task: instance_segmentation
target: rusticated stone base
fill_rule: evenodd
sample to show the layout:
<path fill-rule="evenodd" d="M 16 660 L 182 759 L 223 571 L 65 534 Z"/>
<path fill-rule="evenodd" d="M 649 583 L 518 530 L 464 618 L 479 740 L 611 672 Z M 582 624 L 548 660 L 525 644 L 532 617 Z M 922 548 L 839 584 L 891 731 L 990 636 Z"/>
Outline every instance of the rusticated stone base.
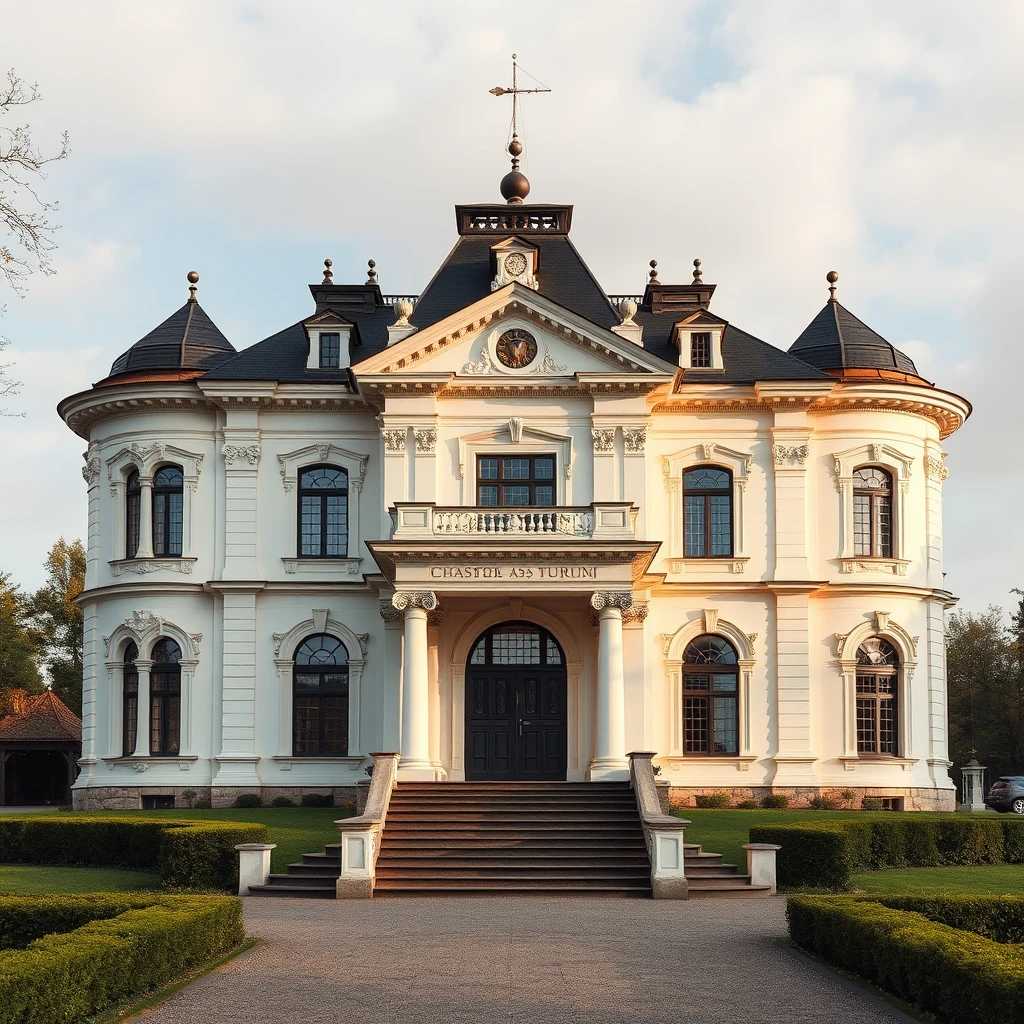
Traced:
<path fill-rule="evenodd" d="M 808 808 L 815 797 L 823 797 L 832 801 L 838 810 L 859 810 L 864 798 L 895 798 L 901 801 L 900 809 L 907 811 L 955 811 L 955 791 L 950 789 L 881 787 L 875 786 L 851 787 L 774 787 L 770 786 L 726 787 L 699 787 L 669 786 L 668 799 L 672 809 L 695 808 L 697 795 L 728 793 L 733 808 L 742 801 L 753 800 L 759 803 L 768 795 L 781 794 L 787 797 L 791 808 Z M 851 799 L 849 791 L 855 794 Z"/>
<path fill-rule="evenodd" d="M 74 810 L 140 810 L 143 805 L 143 796 L 174 797 L 174 809 L 189 809 L 189 799 L 184 795 L 188 791 L 193 805 L 200 801 L 209 801 L 214 808 L 231 808 L 239 795 L 255 793 L 260 796 L 264 806 L 270 806 L 274 798 L 285 797 L 300 805 L 302 796 L 309 794 L 331 796 L 335 808 L 356 807 L 356 786 L 332 787 L 288 787 L 276 786 L 232 787 L 167 787 L 141 785 L 130 787 L 96 787 L 72 791 Z"/>

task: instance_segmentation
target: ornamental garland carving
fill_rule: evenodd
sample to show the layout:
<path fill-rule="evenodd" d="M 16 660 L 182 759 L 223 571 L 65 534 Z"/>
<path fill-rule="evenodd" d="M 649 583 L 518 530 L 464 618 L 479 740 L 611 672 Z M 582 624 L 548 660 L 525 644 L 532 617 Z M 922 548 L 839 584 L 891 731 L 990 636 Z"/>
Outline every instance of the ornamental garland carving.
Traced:
<path fill-rule="evenodd" d="M 123 621 L 123 625 L 141 638 L 156 630 L 162 630 L 163 621 L 161 617 L 154 615 L 150 610 L 134 610 L 132 614 Z"/>
<path fill-rule="evenodd" d="M 194 560 L 189 559 L 139 558 L 141 559 L 120 560 L 111 563 L 111 575 L 116 578 L 128 573 L 143 575 L 163 570 L 189 575 L 193 573 Z"/>
<path fill-rule="evenodd" d="M 394 608 L 404 612 L 408 608 L 422 608 L 430 612 L 438 607 L 437 595 L 432 592 L 415 592 L 399 591 L 392 596 L 392 604 Z"/>
<path fill-rule="evenodd" d="M 644 453 L 648 432 L 648 427 L 645 425 L 637 427 L 631 427 L 623 428 L 623 434 L 626 453 L 639 454 Z"/>
<path fill-rule="evenodd" d="M 631 608 L 633 604 L 633 596 L 631 592 L 595 592 L 592 596 L 590 602 L 592 608 L 597 611 L 607 608 L 616 608 L 623 610 Z"/>
<path fill-rule="evenodd" d="M 407 431 L 403 427 L 402 429 L 386 429 L 382 433 L 385 451 L 388 454 L 400 454 L 405 452 L 406 448 L 406 439 Z"/>
<path fill-rule="evenodd" d="M 255 466 L 259 461 L 261 454 L 261 446 L 256 443 L 244 447 L 239 445 L 225 444 L 222 449 L 222 453 L 226 464 L 230 465 L 235 462 L 244 459 L 251 466 Z"/>
<path fill-rule="evenodd" d="M 805 444 L 796 446 L 788 446 L 776 444 L 772 446 L 773 460 L 777 466 L 782 466 L 789 460 L 795 460 L 799 465 L 804 465 L 809 455 L 809 446 Z"/>
<path fill-rule="evenodd" d="M 944 483 L 948 476 L 948 470 L 941 458 L 937 459 L 931 456 L 926 456 L 925 461 L 925 472 L 928 479 L 935 480 L 940 484 Z"/>
<path fill-rule="evenodd" d="M 480 359 L 475 362 L 467 362 L 462 368 L 461 373 L 465 375 L 478 376 L 489 376 L 495 374 L 495 369 L 491 361 L 488 347 L 485 345 L 482 351 Z"/>
<path fill-rule="evenodd" d="M 565 372 L 567 368 L 565 365 L 557 363 L 553 358 L 550 351 L 545 351 L 544 357 L 533 372 L 539 375 L 557 375 Z"/>
<path fill-rule="evenodd" d="M 436 448 L 437 434 L 436 429 L 432 428 L 414 429 L 414 436 L 417 453 L 434 453 Z"/>
<path fill-rule="evenodd" d="M 593 447 L 595 452 L 611 452 L 613 449 L 614 437 L 614 429 L 592 428 Z"/>

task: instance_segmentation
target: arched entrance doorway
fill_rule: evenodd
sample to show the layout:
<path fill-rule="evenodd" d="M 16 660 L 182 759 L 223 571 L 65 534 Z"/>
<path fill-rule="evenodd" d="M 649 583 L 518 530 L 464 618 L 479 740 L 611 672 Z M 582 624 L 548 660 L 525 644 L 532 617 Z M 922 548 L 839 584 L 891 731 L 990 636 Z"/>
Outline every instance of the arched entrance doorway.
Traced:
<path fill-rule="evenodd" d="M 467 662 L 465 700 L 465 752 L 466 780 L 565 780 L 567 759 L 566 660 L 561 647 L 549 631 L 530 622 L 505 622 L 489 628 L 474 643 Z"/>

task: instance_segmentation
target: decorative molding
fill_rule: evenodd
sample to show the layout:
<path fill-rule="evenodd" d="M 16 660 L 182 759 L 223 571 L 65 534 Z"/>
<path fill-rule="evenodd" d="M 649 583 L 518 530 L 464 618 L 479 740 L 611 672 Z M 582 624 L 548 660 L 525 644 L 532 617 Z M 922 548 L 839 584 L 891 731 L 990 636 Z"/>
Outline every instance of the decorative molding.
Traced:
<path fill-rule="evenodd" d="M 203 633 L 197 633 L 193 634 L 189 634 L 189 638 L 191 641 L 193 650 L 192 652 L 194 656 L 198 657 L 200 653 L 200 645 L 202 641 Z"/>
<path fill-rule="evenodd" d="M 351 451 L 331 442 L 318 442 L 293 451 L 277 455 L 283 487 L 286 492 L 291 493 L 297 485 L 298 469 L 315 455 L 320 463 L 335 463 L 346 470 L 350 489 L 357 492 L 361 490 L 365 477 L 369 456 Z"/>
<path fill-rule="evenodd" d="M 435 428 L 418 428 L 414 430 L 414 436 L 417 453 L 434 453 L 436 448 L 437 436 L 437 432 Z"/>
<path fill-rule="evenodd" d="M 713 634 L 716 632 L 718 623 L 718 609 L 703 609 L 704 630 L 706 633 Z"/>
<path fill-rule="evenodd" d="M 281 645 L 288 633 L 273 633 L 272 635 L 274 646 L 274 653 L 276 657 L 280 652 Z"/>
<path fill-rule="evenodd" d="M 222 449 L 222 454 L 228 466 L 237 461 L 243 459 L 251 466 L 256 466 L 260 460 L 261 452 L 261 444 L 253 443 L 245 446 L 230 444 L 225 444 Z"/>
<path fill-rule="evenodd" d="M 428 612 L 427 619 L 427 623 L 428 627 L 438 628 L 443 625 L 445 617 L 445 613 L 443 609 L 437 609 Z"/>
<path fill-rule="evenodd" d="M 550 350 L 546 350 L 542 360 L 540 360 L 533 372 L 535 375 L 557 375 L 565 373 L 567 369 L 565 365 L 557 363 L 552 356 Z"/>
<path fill-rule="evenodd" d="M 489 349 L 485 342 L 482 350 L 480 359 L 475 362 L 469 361 L 462 367 L 461 374 L 472 376 L 490 376 L 495 374 L 496 370 L 491 361 Z"/>
<path fill-rule="evenodd" d="M 673 574 L 700 573 L 700 572 L 717 574 L 730 573 L 737 575 L 745 573 L 747 564 L 750 560 L 749 556 L 735 557 L 720 558 L 669 558 L 668 563 L 669 572 Z"/>
<path fill-rule="evenodd" d="M 758 637 L 758 632 L 753 632 L 746 635 L 749 644 L 752 649 Z"/>
<path fill-rule="evenodd" d="M 189 575 L 193 573 L 195 558 L 169 558 L 154 557 L 150 558 L 121 559 L 109 561 L 111 575 L 116 578 L 128 573 L 143 575 L 163 570 Z"/>
<path fill-rule="evenodd" d="M 396 624 L 401 623 L 404 619 L 404 613 L 390 604 L 380 603 L 379 608 L 380 616 L 386 624 Z"/>
<path fill-rule="evenodd" d="M 876 631 L 883 634 L 889 626 L 890 613 L 886 611 L 875 611 L 874 614 Z"/>
<path fill-rule="evenodd" d="M 91 453 L 91 449 L 82 455 L 86 464 L 82 468 L 81 472 L 84 480 L 91 487 L 98 480 L 101 470 L 101 463 L 99 458 Z"/>
<path fill-rule="evenodd" d="M 613 450 L 614 438 L 614 429 L 596 428 L 592 428 L 592 432 L 593 445 L 595 453 L 602 452 L 610 452 Z"/>
<path fill-rule="evenodd" d="M 399 591 L 392 596 L 392 604 L 394 608 L 404 612 L 408 608 L 422 608 L 428 611 L 432 611 L 438 607 L 437 595 L 429 591 L 421 592 Z"/>
<path fill-rule="evenodd" d="M 623 435 L 626 453 L 633 454 L 644 454 L 648 433 L 648 425 L 644 425 L 636 427 L 623 427 Z"/>
<path fill-rule="evenodd" d="M 596 611 L 600 611 L 606 608 L 616 608 L 621 611 L 631 608 L 633 604 L 633 594 L 628 591 L 600 591 L 592 594 L 590 601 L 591 607 Z"/>
<path fill-rule="evenodd" d="M 382 433 L 384 443 L 385 453 L 392 455 L 404 453 L 406 449 L 407 433 L 406 427 L 399 429 L 386 429 Z"/>
<path fill-rule="evenodd" d="M 948 478 L 948 468 L 944 465 L 945 453 L 938 459 L 931 456 L 926 456 L 924 461 L 926 478 L 936 481 L 941 485 Z"/>
<path fill-rule="evenodd" d="M 314 577 L 330 577 L 335 578 L 342 573 L 352 576 L 358 575 L 362 559 L 357 557 L 351 558 L 307 558 L 285 556 L 281 558 L 286 574 Z"/>
<path fill-rule="evenodd" d="M 842 658 L 847 640 L 850 634 L 848 633 L 835 633 L 834 636 L 837 643 L 837 657 Z"/>
<path fill-rule="evenodd" d="M 906 576 L 909 564 L 907 559 L 887 558 L 876 558 L 870 559 L 863 557 L 839 558 L 841 574 L 851 574 L 855 572 L 884 572 L 900 576 Z"/>
<path fill-rule="evenodd" d="M 370 636 L 369 632 L 356 634 L 355 635 L 358 641 L 361 653 L 364 657 L 367 654 Z"/>
<path fill-rule="evenodd" d="M 649 607 L 647 603 L 633 604 L 629 607 L 622 610 L 622 619 L 624 624 L 632 622 L 637 622 L 641 623 L 645 621 L 648 615 Z"/>
<path fill-rule="evenodd" d="M 809 445 L 805 444 L 801 445 L 789 446 L 778 444 L 772 445 L 772 454 L 775 465 L 780 466 L 784 465 L 788 461 L 796 461 L 800 466 L 804 465 L 809 455 Z"/>
<path fill-rule="evenodd" d="M 151 632 L 162 630 L 163 619 L 148 610 L 143 609 L 133 611 L 132 615 L 123 620 L 123 626 L 140 637 L 144 637 Z"/>
<path fill-rule="evenodd" d="M 512 444 L 519 444 L 522 440 L 524 425 L 524 420 L 520 417 L 511 417 L 509 420 L 509 433 Z"/>

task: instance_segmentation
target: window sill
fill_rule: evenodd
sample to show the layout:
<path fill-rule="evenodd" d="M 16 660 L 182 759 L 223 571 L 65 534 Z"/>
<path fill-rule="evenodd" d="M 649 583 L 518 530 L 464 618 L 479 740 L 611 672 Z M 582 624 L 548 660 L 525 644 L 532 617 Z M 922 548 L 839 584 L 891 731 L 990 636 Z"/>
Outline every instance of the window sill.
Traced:
<path fill-rule="evenodd" d="M 318 577 L 337 577 L 340 573 L 354 576 L 358 574 L 362 559 L 357 557 L 334 558 L 300 557 L 282 557 L 285 573 L 305 576 Z"/>
<path fill-rule="evenodd" d="M 697 754 L 693 755 L 671 756 L 664 760 L 670 772 L 676 772 L 685 767 L 698 765 L 702 767 L 707 767 L 719 765 L 733 765 L 739 771 L 748 771 L 751 764 L 759 759 L 757 755 L 706 755 Z"/>
<path fill-rule="evenodd" d="M 355 755 L 337 756 L 327 755 L 323 756 L 309 755 L 275 755 L 271 759 L 279 765 L 281 771 L 290 771 L 294 765 L 345 765 L 352 771 L 358 770 L 366 760 L 365 755 Z"/>
<path fill-rule="evenodd" d="M 712 557 L 704 558 L 692 557 L 668 558 L 668 565 L 670 574 L 681 575 L 688 573 L 699 574 L 703 573 L 724 574 L 744 574 L 750 556 L 729 556 L 727 557 Z"/>
<path fill-rule="evenodd" d="M 196 558 L 187 556 L 174 556 L 172 557 L 157 557 L 122 559 L 110 560 L 109 563 L 112 576 L 119 577 L 127 573 L 131 573 L 143 575 L 163 570 L 187 575 L 191 575 Z"/>
<path fill-rule="evenodd" d="M 847 771 L 853 771 L 860 765 L 898 765 L 905 771 L 910 770 L 920 759 L 905 758 L 897 756 L 879 755 L 846 755 L 838 758 Z"/>
<path fill-rule="evenodd" d="M 172 765 L 177 765 L 181 771 L 188 771 L 199 758 L 194 755 L 128 755 L 102 758 L 108 769 L 112 769 L 117 765 L 125 765 L 133 767 L 140 773 L 147 771 L 151 766 Z"/>
<path fill-rule="evenodd" d="M 887 558 L 858 557 L 845 558 L 839 558 L 840 573 L 847 574 L 858 572 L 882 572 L 905 577 L 910 561 L 905 559 Z"/>

